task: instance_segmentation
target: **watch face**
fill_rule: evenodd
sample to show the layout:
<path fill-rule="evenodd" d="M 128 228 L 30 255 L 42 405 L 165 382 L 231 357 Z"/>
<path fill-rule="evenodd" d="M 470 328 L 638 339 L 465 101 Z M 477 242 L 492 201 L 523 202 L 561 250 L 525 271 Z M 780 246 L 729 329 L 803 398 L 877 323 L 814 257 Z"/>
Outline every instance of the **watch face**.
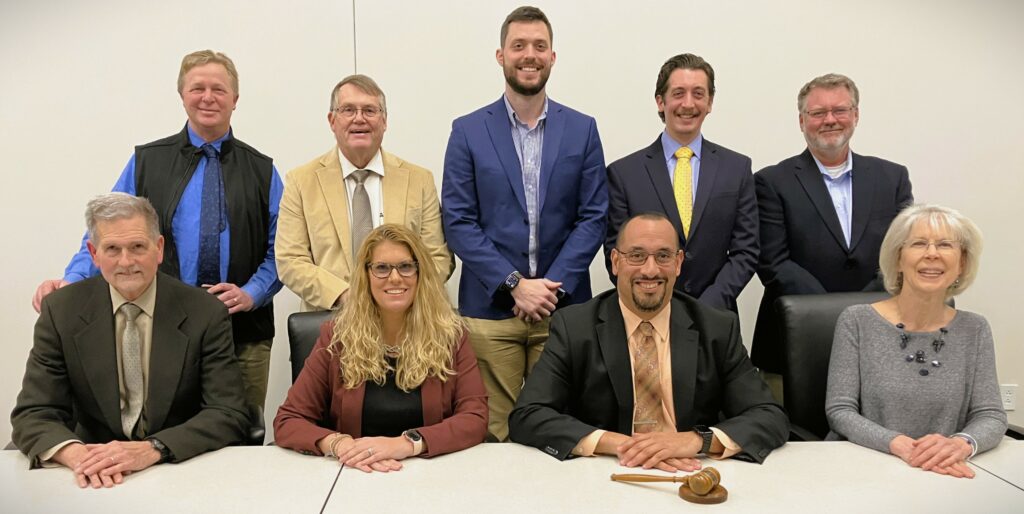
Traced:
<path fill-rule="evenodd" d="M 416 442 L 421 441 L 422 437 L 419 432 L 414 429 L 408 430 L 403 434 L 411 441 Z"/>

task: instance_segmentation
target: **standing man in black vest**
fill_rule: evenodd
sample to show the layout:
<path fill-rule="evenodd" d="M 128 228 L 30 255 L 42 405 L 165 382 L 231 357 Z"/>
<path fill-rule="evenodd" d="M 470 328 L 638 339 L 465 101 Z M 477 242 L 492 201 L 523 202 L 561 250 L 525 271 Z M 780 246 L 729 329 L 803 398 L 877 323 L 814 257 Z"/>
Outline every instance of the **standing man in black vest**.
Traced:
<path fill-rule="evenodd" d="M 180 133 L 138 147 L 112 190 L 149 198 L 160 218 L 160 231 L 165 240 L 164 257 L 160 270 L 194 286 L 201 286 L 225 304 L 231 315 L 234 341 L 249 404 L 262 407 L 265 399 L 274 326 L 272 298 L 283 286 L 278 279 L 274 255 L 274 239 L 283 184 L 271 159 L 234 137 L 229 124 L 238 99 L 238 73 L 231 59 L 222 53 L 204 49 L 184 56 L 176 84 L 189 120 Z M 32 300 L 38 312 L 43 298 L 54 290 L 97 274 L 99 270 L 92 264 L 84 236 L 80 251 L 67 266 L 63 279 L 43 281 Z"/>

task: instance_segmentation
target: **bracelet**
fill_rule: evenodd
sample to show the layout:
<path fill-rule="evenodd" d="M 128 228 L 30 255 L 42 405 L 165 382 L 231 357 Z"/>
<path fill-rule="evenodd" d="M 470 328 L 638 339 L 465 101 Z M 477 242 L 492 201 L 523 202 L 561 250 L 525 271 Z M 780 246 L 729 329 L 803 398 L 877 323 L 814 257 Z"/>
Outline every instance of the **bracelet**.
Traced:
<path fill-rule="evenodd" d="M 966 433 L 960 432 L 953 435 L 949 437 L 954 437 L 959 438 L 967 442 L 971 448 L 971 454 L 966 458 L 973 458 L 977 452 L 977 443 L 975 439 L 970 435 Z"/>
<path fill-rule="evenodd" d="M 328 445 L 329 453 L 324 456 L 333 458 L 338 456 L 337 454 L 336 447 L 339 442 L 347 438 L 351 438 L 352 437 L 346 434 L 336 433 L 332 436 L 332 438 Z"/>

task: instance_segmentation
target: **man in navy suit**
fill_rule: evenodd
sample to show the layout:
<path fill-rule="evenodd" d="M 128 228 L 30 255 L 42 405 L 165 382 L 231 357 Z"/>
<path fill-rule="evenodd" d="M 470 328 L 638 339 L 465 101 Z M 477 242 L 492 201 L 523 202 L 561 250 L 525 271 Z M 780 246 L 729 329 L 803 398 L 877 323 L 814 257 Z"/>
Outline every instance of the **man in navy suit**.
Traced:
<path fill-rule="evenodd" d="M 704 139 L 701 130 L 703 121 L 711 111 L 715 93 L 714 70 L 702 57 L 683 53 L 667 60 L 658 74 L 654 98 L 665 129 L 651 145 L 611 164 L 608 169 L 609 191 L 609 219 L 605 244 L 606 266 L 612 275 L 610 253 L 616 244 L 619 228 L 628 218 L 641 213 L 655 212 L 665 214 L 676 229 L 681 247 L 685 249 L 685 260 L 674 287 L 709 306 L 736 311 L 736 299 L 754 274 L 758 256 L 758 218 L 750 158 Z"/>
<path fill-rule="evenodd" d="M 503 442 L 508 436 L 507 419 L 527 375 L 540 356 L 548 336 L 549 318 L 557 307 L 584 302 L 592 298 L 588 268 L 605 234 L 607 195 L 603 151 L 594 119 L 548 99 L 544 89 L 556 56 L 551 47 L 552 35 L 549 19 L 536 7 L 517 7 L 503 22 L 496 58 L 506 77 L 505 93 L 499 100 L 454 121 L 445 157 L 442 193 L 442 211 L 447 244 L 464 263 L 459 288 L 459 309 L 469 325 L 470 336 L 489 395 L 489 437 Z"/>
<path fill-rule="evenodd" d="M 752 361 L 765 372 L 783 373 L 784 355 L 773 304 L 782 295 L 859 291 L 883 291 L 883 286 L 877 274 L 880 246 L 892 220 L 901 209 L 914 202 L 907 167 L 881 159 L 852 153 L 849 144 L 859 119 L 859 90 L 850 78 L 838 74 L 827 74 L 809 81 L 798 93 L 799 125 L 807 144 L 805 152 L 758 171 L 754 176 L 760 215 L 760 235 L 761 251 L 758 274 L 765 288 L 758 315 L 752 346 Z M 777 381 L 767 378 L 779 395 Z"/>

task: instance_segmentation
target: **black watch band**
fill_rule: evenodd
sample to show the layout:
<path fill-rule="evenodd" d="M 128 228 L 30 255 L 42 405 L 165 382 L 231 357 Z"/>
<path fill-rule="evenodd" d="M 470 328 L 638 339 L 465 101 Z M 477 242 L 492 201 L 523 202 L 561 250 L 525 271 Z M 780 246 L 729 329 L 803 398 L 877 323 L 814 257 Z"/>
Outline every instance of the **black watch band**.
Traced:
<path fill-rule="evenodd" d="M 149 438 L 148 441 L 154 449 L 158 451 L 160 455 L 160 458 L 157 463 L 163 463 L 171 460 L 173 456 L 169 448 L 163 443 L 159 439 L 153 438 Z"/>
<path fill-rule="evenodd" d="M 503 287 L 508 291 L 512 291 L 518 286 L 520 281 L 523 277 L 519 271 L 514 271 L 508 275 L 503 284 Z"/>
<path fill-rule="evenodd" d="M 706 425 L 695 425 L 693 429 L 702 439 L 702 445 L 699 454 L 707 454 L 710 450 L 714 434 Z"/>

